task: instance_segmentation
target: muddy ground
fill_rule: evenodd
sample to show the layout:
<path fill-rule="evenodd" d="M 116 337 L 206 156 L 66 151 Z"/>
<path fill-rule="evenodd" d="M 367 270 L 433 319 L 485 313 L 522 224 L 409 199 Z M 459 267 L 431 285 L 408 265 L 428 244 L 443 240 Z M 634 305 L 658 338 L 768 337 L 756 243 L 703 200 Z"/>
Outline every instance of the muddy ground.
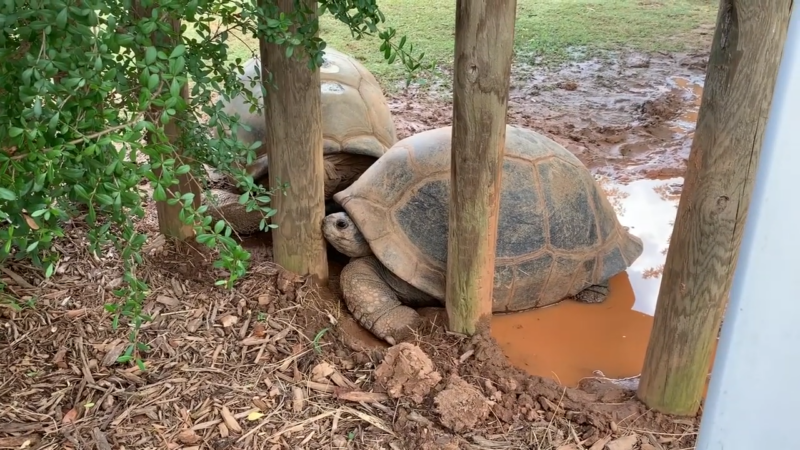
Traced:
<path fill-rule="evenodd" d="M 508 123 L 533 129 L 546 135 L 563 145 L 575 154 L 593 171 L 622 181 L 639 178 L 669 178 L 682 175 L 688 156 L 701 93 L 707 58 L 706 53 L 662 54 L 618 53 L 604 58 L 569 64 L 555 71 L 520 65 L 515 65 L 509 98 Z M 423 91 L 413 89 L 391 98 L 391 108 L 395 116 L 400 138 L 428 129 L 451 124 L 452 94 L 441 89 L 429 88 Z"/>
<path fill-rule="evenodd" d="M 0 307 L 0 448 L 135 449 L 290 449 L 343 448 L 376 449 L 553 449 L 566 450 L 693 449 L 698 419 L 668 417 L 648 410 L 630 392 L 601 379 L 585 379 L 578 389 L 564 388 L 552 380 L 533 377 L 509 365 L 496 343 L 485 332 L 469 339 L 449 334 L 434 320 L 427 323 L 415 342 L 390 348 L 364 335 L 340 305 L 334 267 L 331 289 L 319 289 L 270 263 L 267 243 L 255 248 L 251 274 L 229 293 L 212 285 L 218 274 L 203 257 L 189 257 L 158 236 L 153 204 L 139 227 L 149 234 L 147 262 L 141 270 L 153 290 L 144 309 L 155 319 L 142 328 L 147 371 L 115 360 L 125 349 L 130 326 L 124 319 L 116 330 L 103 306 L 122 280 L 118 257 L 112 250 L 96 257 L 86 252 L 85 224 L 75 222 L 58 245 L 65 256 L 53 278 L 46 281 L 26 264 L 11 263 L 0 275 L 19 304 Z M 691 131 L 697 108 L 707 55 L 627 55 L 570 65 L 554 72 L 516 66 L 508 122 L 541 131 L 574 152 L 592 171 L 621 180 L 682 176 L 691 143 Z M 439 91 L 412 89 L 390 98 L 400 137 L 450 123 L 450 100 Z"/>

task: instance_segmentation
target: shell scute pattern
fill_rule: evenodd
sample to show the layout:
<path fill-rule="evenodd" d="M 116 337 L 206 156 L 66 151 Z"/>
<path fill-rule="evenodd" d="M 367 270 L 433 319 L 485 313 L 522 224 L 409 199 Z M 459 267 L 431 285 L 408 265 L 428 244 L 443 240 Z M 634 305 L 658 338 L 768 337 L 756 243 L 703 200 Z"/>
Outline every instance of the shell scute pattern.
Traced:
<path fill-rule="evenodd" d="M 560 145 L 533 131 L 508 126 L 501 187 L 494 287 L 494 312 L 516 311 L 555 303 L 623 270 L 642 253 L 642 242 L 622 228 L 610 203 L 581 162 Z M 440 300 L 444 298 L 447 250 L 450 185 L 450 157 L 451 127 L 445 127 L 420 133 L 400 141 L 351 186 L 335 196 L 365 236 L 376 256 L 387 269 L 416 288 Z"/>

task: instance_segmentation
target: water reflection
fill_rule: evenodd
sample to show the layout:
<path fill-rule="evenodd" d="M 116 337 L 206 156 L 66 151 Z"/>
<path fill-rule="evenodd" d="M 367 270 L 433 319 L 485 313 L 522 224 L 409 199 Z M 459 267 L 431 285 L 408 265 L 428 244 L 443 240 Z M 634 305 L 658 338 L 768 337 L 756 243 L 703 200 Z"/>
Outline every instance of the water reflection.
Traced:
<path fill-rule="evenodd" d="M 682 178 L 674 178 L 663 180 L 642 179 L 625 184 L 614 182 L 606 178 L 601 178 L 597 180 L 616 209 L 621 224 L 629 227 L 631 232 L 642 239 L 644 244 L 643 253 L 628 270 L 636 299 L 632 309 L 653 316 L 661 281 L 661 277 L 679 200 Z"/>

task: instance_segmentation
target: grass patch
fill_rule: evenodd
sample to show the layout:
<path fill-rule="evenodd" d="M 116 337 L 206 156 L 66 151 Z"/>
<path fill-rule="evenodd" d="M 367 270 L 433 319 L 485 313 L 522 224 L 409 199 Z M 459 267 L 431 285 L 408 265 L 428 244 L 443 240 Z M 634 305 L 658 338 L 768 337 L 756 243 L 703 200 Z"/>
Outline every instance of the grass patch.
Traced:
<path fill-rule="evenodd" d="M 697 36 L 690 32 L 700 26 L 713 24 L 718 6 L 717 0 L 518 0 L 517 20 L 515 30 L 515 49 L 518 60 L 545 64 L 560 63 L 579 56 L 571 48 L 582 48 L 582 55 L 590 55 L 598 51 L 625 48 L 642 51 L 678 51 L 691 49 L 697 46 Z M 397 28 L 399 36 L 406 35 L 417 51 L 425 51 L 425 64 L 435 62 L 438 66 L 448 68 L 452 65 L 454 46 L 455 1 L 437 2 L 426 0 L 381 0 L 379 4 L 387 19 L 387 25 Z M 398 59 L 392 66 L 386 64 L 379 49 L 380 42 L 378 38 L 353 39 L 347 27 L 327 14 L 321 18 L 321 35 L 334 48 L 355 56 L 387 86 L 404 78 L 404 68 Z M 257 41 L 244 36 L 240 41 L 231 41 L 231 58 L 240 57 L 247 59 L 258 49 Z"/>

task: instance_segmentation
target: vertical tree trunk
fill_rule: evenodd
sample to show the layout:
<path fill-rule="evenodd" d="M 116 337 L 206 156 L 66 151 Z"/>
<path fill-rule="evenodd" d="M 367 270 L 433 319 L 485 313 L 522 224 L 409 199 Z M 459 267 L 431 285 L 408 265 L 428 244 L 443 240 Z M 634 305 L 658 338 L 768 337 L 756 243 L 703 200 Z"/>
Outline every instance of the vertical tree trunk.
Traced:
<path fill-rule="evenodd" d="M 708 67 L 704 93 L 684 185 L 662 279 L 651 337 L 645 359 L 638 397 L 651 408 L 669 414 L 694 415 L 698 410 L 709 366 L 711 353 L 731 286 L 761 150 L 764 132 L 788 26 L 792 2 L 780 0 L 721 0 Z"/>
<path fill-rule="evenodd" d="M 279 226 L 272 231 L 274 261 L 286 269 L 301 275 L 311 275 L 318 283 L 327 284 L 328 270 L 326 247 L 321 227 L 324 214 L 323 141 L 322 136 L 320 74 L 318 69 L 310 70 L 307 65 L 307 55 L 302 46 L 294 49 L 301 54 L 287 59 L 285 46 L 262 42 L 260 44 L 262 72 L 262 78 L 271 72 L 276 88 L 265 84 L 267 94 L 264 99 L 264 108 L 266 124 L 265 143 L 269 149 L 269 172 L 270 184 L 273 188 L 288 183 L 286 195 L 279 193 L 271 200 L 277 212 L 271 221 Z M 277 6 L 286 13 L 293 10 L 294 0 L 276 0 Z M 317 12 L 316 0 L 303 0 L 308 7 Z"/>
<path fill-rule="evenodd" d="M 156 206 L 160 232 L 168 237 L 176 238 L 180 241 L 187 241 L 195 236 L 193 226 L 184 224 L 180 219 L 179 213 L 182 208 L 181 202 L 171 206 L 165 201 L 157 201 Z M 191 192 L 195 195 L 192 204 L 195 209 L 200 208 L 202 194 L 200 186 L 190 173 L 177 176 L 180 183 L 165 188 L 168 199 L 173 197 L 175 193 L 182 194 Z M 181 130 L 174 117 L 165 127 L 165 133 L 172 144 L 178 142 L 181 136 Z M 152 8 L 143 8 L 139 1 L 134 1 L 134 10 L 136 18 L 143 18 L 150 17 Z M 153 37 L 153 42 L 162 45 L 166 45 L 165 36 L 156 31 Z M 181 28 L 180 20 L 172 19 L 171 23 L 173 32 L 180 35 Z M 179 151 L 175 151 L 175 167 L 179 167 L 183 162 Z M 189 94 L 188 85 L 184 85 L 180 93 L 188 101 Z M 155 117 L 160 117 L 161 111 L 154 109 L 152 112 Z M 160 169 L 155 169 L 155 174 L 160 177 Z"/>
<path fill-rule="evenodd" d="M 516 0 L 457 0 L 452 141 L 451 183 L 447 270 L 446 305 L 450 329 L 455 332 L 473 334 L 480 319 L 492 315 L 495 253 L 510 74 L 513 51 Z"/>
<path fill-rule="evenodd" d="M 183 241 L 187 241 L 195 236 L 194 227 L 182 222 L 179 216 L 182 206 L 180 202 L 174 205 L 170 205 L 165 201 L 158 201 L 156 205 L 160 232 L 166 236 L 173 237 Z M 190 192 L 195 195 L 191 206 L 197 210 L 201 205 L 202 194 L 200 185 L 193 177 L 191 172 L 177 176 L 179 184 L 166 188 L 167 198 L 173 198 L 174 194 L 182 195 Z M 181 133 L 178 123 L 173 118 L 165 127 L 165 133 L 171 142 L 175 143 L 180 139 Z M 176 168 L 184 164 L 183 159 L 179 151 L 174 155 Z M 180 92 L 184 99 L 189 99 L 188 85 L 184 85 Z M 174 20 L 173 29 L 179 30 L 180 22 Z"/>

